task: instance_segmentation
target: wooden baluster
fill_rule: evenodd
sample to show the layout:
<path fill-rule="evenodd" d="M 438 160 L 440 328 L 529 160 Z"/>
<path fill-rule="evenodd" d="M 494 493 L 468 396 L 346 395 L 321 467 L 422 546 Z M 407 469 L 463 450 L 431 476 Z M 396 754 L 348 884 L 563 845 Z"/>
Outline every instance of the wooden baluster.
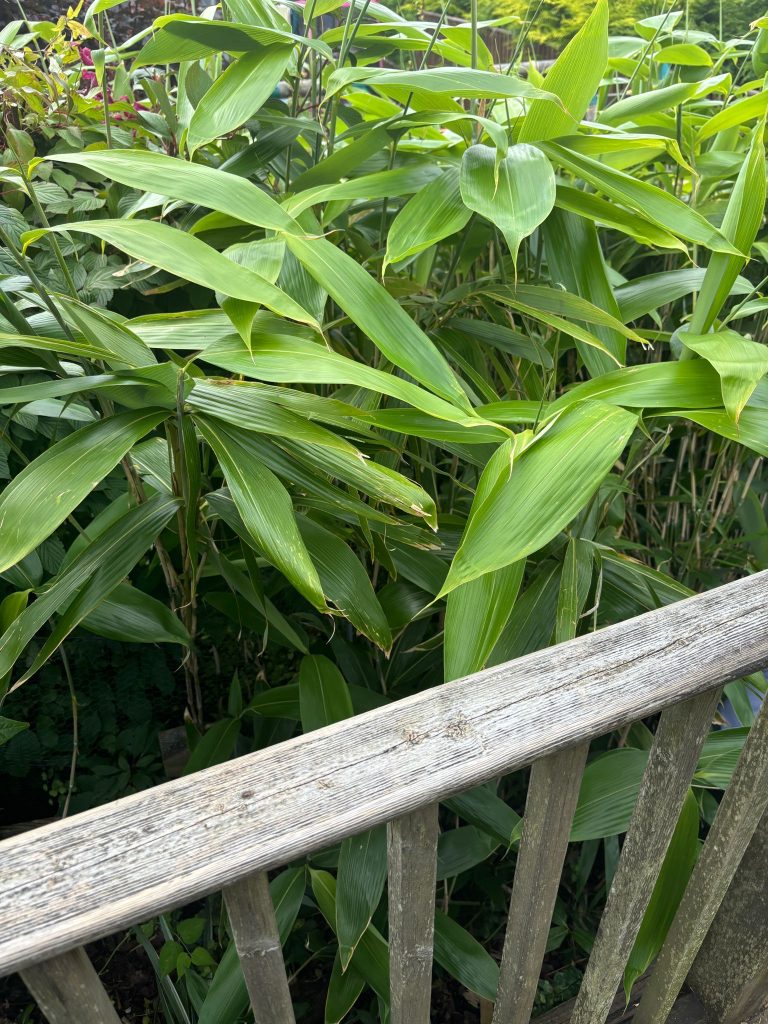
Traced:
<path fill-rule="evenodd" d="M 80 947 L 25 969 L 20 973 L 23 980 L 49 1024 L 120 1024 L 120 1020 L 85 950 Z"/>
<path fill-rule="evenodd" d="M 696 766 L 701 748 L 711 725 L 720 695 L 718 687 L 667 709 L 661 716 L 627 835 L 572 1017 L 572 1024 L 596 1024 L 605 1020 L 617 991 L 676 825 Z"/>
<path fill-rule="evenodd" d="M 434 933 L 434 917 L 438 827 L 438 805 L 432 804 L 388 823 L 388 879 L 391 1024 L 429 1024 L 430 1014 Z"/>
<path fill-rule="evenodd" d="M 528 1024 L 530 1019 L 572 823 L 589 745 L 585 743 L 542 759 L 533 764 L 528 789 L 523 827 L 511 898 L 496 1001 L 491 1024 Z"/>
<path fill-rule="evenodd" d="M 287 979 L 277 923 L 266 872 L 257 872 L 224 889 L 223 893 L 235 942 L 242 968 L 254 1015 L 255 1024 L 295 1024 L 292 1002 Z"/>
<path fill-rule="evenodd" d="M 768 805 L 768 701 L 765 701 L 751 728 L 729 786 L 726 790 L 676 915 L 634 1018 L 635 1024 L 662 1024 L 666 1020 L 750 841 Z"/>

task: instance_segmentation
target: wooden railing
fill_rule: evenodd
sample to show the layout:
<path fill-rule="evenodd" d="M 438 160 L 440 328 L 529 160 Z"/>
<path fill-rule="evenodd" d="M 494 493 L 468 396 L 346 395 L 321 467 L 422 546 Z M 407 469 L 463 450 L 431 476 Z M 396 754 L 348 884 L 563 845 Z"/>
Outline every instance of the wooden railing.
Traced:
<path fill-rule="evenodd" d="M 84 951 L 83 944 L 222 889 L 257 1022 L 289 1024 L 294 1018 L 265 871 L 388 821 L 389 825 L 389 932 L 392 1024 L 427 1024 L 429 1017 L 439 800 L 533 762 L 493 1020 L 495 1024 L 523 1024 L 529 1020 L 589 739 L 662 711 L 643 782 L 572 1019 L 575 1024 L 604 1022 L 646 909 L 724 684 L 768 665 L 768 571 L 701 595 L 260 751 L 0 843 L 0 977 L 18 970 L 51 1024 L 119 1024 L 117 1015 Z M 753 725 L 635 1017 L 638 1024 L 660 1024 L 665 1020 L 768 801 L 768 710 L 762 709 Z"/>

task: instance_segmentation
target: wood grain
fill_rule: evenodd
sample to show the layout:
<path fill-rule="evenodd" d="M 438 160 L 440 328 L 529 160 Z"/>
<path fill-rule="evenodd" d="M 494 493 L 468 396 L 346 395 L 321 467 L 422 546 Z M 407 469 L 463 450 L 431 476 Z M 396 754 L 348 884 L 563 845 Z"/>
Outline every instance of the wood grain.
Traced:
<path fill-rule="evenodd" d="M 615 993 L 620 983 L 683 806 L 704 740 L 709 732 L 721 690 L 717 687 L 666 710 L 661 716 L 625 841 L 572 1017 L 573 1024 L 586 1024 L 605 1019 Z"/>
<path fill-rule="evenodd" d="M 533 765 L 527 796 L 523 829 L 513 884 L 496 1001 L 492 1024 L 528 1024 L 533 1006 L 570 833 L 589 745 L 583 743 L 540 760 Z"/>
<path fill-rule="evenodd" d="M 266 872 L 257 872 L 224 889 L 223 893 L 236 946 L 254 1015 L 254 1024 L 295 1024 L 295 1020 L 282 952 L 280 938 Z"/>
<path fill-rule="evenodd" d="M 666 1020 L 761 818 L 768 806 L 768 701 L 764 701 L 749 733 L 730 783 L 726 790 L 652 974 L 635 1017 L 637 1024 L 657 1024 Z"/>
<path fill-rule="evenodd" d="M 391 1024 L 429 1024 L 430 1019 L 438 826 L 438 804 L 431 805 L 388 823 L 388 876 Z"/>
<path fill-rule="evenodd" d="M 22 978 L 49 1024 L 120 1024 L 120 1020 L 103 986 L 84 949 L 80 947 L 22 971 Z"/>
<path fill-rule="evenodd" d="M 768 662 L 768 571 L 600 631 L 453 682 L 264 750 L 80 814 L 0 844 L 3 868 L 0 878 L 0 977 L 232 884 L 253 872 L 281 865 L 359 832 L 655 712 L 716 685 L 755 671 Z"/>

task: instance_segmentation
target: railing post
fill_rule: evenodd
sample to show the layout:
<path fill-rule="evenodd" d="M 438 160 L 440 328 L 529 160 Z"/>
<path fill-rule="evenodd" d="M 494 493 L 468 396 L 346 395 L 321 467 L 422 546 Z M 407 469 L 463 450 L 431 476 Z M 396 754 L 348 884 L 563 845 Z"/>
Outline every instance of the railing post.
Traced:
<path fill-rule="evenodd" d="M 430 1012 L 434 933 L 434 918 L 438 825 L 438 804 L 432 804 L 388 823 L 388 880 L 391 1024 L 429 1024 Z"/>
<path fill-rule="evenodd" d="M 662 1024 L 668 1015 L 717 912 L 739 864 L 768 805 L 768 702 L 765 702 L 751 728 L 729 786 L 725 793 L 644 994 L 635 1018 L 635 1024 Z"/>
<path fill-rule="evenodd" d="M 529 783 L 522 834 L 511 896 L 497 995 L 491 1024 L 528 1024 L 533 1006 L 570 833 L 589 746 L 585 743 L 534 762 Z"/>
<path fill-rule="evenodd" d="M 748 1019 L 763 1009 L 768 1002 L 768 811 L 763 816 L 688 976 L 688 984 L 712 1018 L 723 1024 L 736 1024 Z"/>
<path fill-rule="evenodd" d="M 572 1024 L 601 1024 L 606 1019 L 639 930 L 685 799 L 698 760 L 699 754 L 715 713 L 720 692 L 717 688 L 667 709 L 661 716 L 628 831 L 572 1017 Z"/>
<path fill-rule="evenodd" d="M 280 938 L 266 872 L 256 872 L 243 880 L 227 887 L 223 892 L 234 939 L 254 1014 L 255 1024 L 294 1024 L 295 1020 L 282 952 Z"/>
<path fill-rule="evenodd" d="M 122 1024 L 84 948 L 80 947 L 21 971 L 22 979 L 50 1024 Z"/>

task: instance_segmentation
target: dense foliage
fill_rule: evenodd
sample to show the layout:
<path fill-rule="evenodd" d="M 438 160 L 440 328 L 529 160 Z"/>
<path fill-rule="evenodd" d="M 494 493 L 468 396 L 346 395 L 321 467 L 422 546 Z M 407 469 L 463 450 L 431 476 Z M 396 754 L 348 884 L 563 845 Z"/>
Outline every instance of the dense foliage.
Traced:
<path fill-rule="evenodd" d="M 379 3 L 308 0 L 309 34 L 265 0 L 227 0 L 223 10 L 163 17 L 130 40 L 112 38 L 107 0 L 49 23 L 12 22 L 0 32 L 4 141 L 0 214 L 0 478 L 0 768 L 20 819 L 31 777 L 40 773 L 53 813 L 70 813 L 162 780 L 158 730 L 175 727 L 186 735 L 189 773 L 666 603 L 768 565 L 765 468 L 768 440 L 764 209 L 768 47 L 758 29 L 727 41 L 687 31 L 684 12 L 649 17 L 609 41 L 608 2 L 583 5 L 582 26 L 546 76 L 497 70 L 476 26 L 409 22 Z M 301 1022 L 386 1019 L 385 833 L 379 830 L 279 872 L 271 883 Z M 436 956 L 441 1019 L 476 1019 L 479 1002 L 492 1000 L 526 782 L 521 773 L 448 801 L 441 813 Z M 577 985 L 640 781 L 654 722 L 594 743 L 586 772 L 537 1006 L 565 999 Z M 147 996 L 147 1020 L 230 1024 L 248 1018 L 247 999 L 218 898 L 147 925 L 122 942 L 143 948 L 158 977 L 159 997 Z M 709 739 L 627 973 L 628 988 L 655 955 L 741 745 L 761 678 L 730 684 L 722 725 Z M 512 29 L 518 59 L 526 55 L 527 36 Z"/>

